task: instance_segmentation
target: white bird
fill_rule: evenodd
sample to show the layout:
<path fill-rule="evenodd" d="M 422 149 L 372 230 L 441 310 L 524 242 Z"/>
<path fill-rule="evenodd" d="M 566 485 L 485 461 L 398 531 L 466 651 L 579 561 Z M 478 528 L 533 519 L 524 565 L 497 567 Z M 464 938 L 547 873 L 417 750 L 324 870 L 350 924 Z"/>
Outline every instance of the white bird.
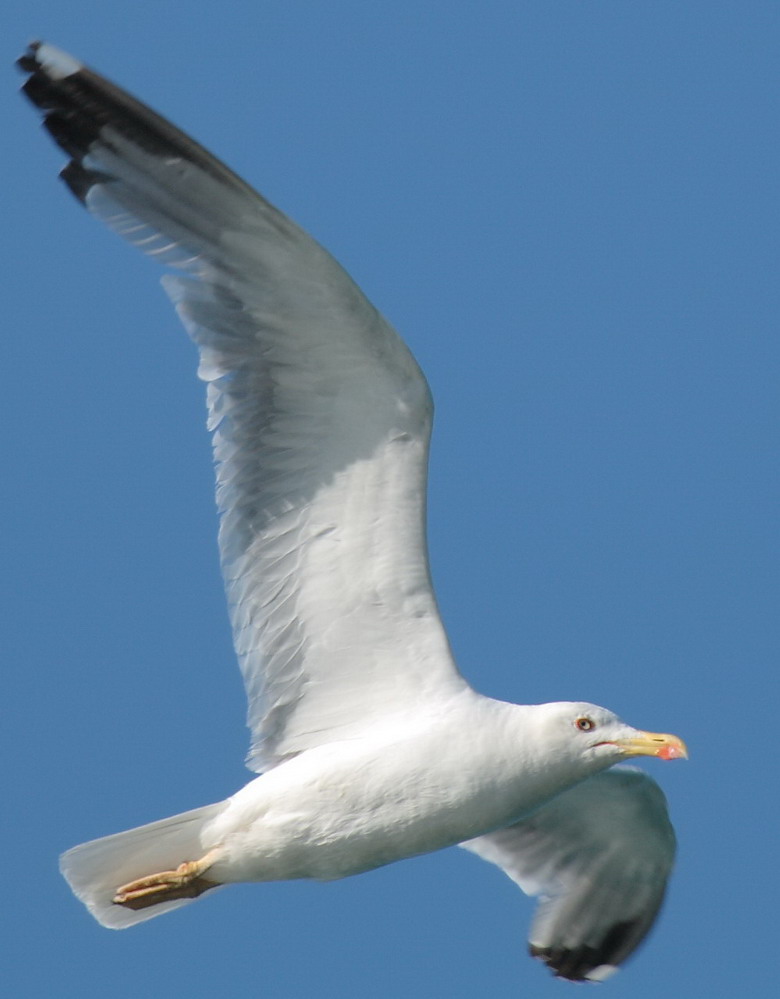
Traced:
<path fill-rule="evenodd" d="M 162 280 L 200 354 L 200 377 L 206 381 L 217 476 L 221 556 L 236 648 L 248 696 L 249 767 L 260 775 L 227 800 L 76 847 L 63 855 L 60 867 L 75 893 L 103 925 L 119 929 L 188 903 L 219 884 L 299 878 L 336 879 L 457 843 L 498 865 L 527 892 L 543 897 L 529 938 L 531 950 L 563 978 L 602 980 L 639 944 L 659 910 L 676 847 L 663 796 L 652 779 L 635 770 L 606 771 L 617 762 L 640 755 L 670 759 L 687 755 L 680 738 L 632 729 L 606 709 L 585 703 L 512 704 L 483 697 L 466 684 L 454 663 L 432 591 L 425 539 L 426 472 L 432 408 L 426 381 L 404 343 L 325 250 L 203 148 L 135 99 L 70 56 L 46 44 L 34 43 L 21 60 L 27 97 L 44 112 L 46 128 L 71 158 L 62 178 L 89 211 L 144 251 L 181 272 Z"/>

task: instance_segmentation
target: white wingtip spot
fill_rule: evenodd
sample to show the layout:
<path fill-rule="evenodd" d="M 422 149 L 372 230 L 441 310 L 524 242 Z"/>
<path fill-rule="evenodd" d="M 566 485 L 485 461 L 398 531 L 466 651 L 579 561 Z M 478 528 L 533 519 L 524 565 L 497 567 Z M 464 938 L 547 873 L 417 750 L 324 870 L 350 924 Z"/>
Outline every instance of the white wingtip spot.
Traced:
<path fill-rule="evenodd" d="M 598 983 L 603 982 L 610 978 L 618 971 L 618 967 L 607 964 L 603 964 L 593 969 L 586 976 L 587 980 Z"/>
<path fill-rule="evenodd" d="M 69 54 L 46 43 L 40 43 L 35 52 L 35 58 L 38 63 L 51 79 L 59 80 L 79 72 L 83 67 L 81 63 Z"/>

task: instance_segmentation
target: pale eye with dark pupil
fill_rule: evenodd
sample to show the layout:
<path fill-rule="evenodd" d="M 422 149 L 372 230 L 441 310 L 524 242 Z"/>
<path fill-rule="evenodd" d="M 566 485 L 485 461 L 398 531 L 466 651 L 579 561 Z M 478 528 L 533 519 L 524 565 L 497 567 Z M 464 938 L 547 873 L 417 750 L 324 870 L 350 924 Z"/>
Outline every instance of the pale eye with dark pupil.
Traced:
<path fill-rule="evenodd" d="M 584 717 L 578 719 L 575 723 L 577 728 L 581 731 L 592 731 L 595 727 L 595 723 L 589 718 Z"/>

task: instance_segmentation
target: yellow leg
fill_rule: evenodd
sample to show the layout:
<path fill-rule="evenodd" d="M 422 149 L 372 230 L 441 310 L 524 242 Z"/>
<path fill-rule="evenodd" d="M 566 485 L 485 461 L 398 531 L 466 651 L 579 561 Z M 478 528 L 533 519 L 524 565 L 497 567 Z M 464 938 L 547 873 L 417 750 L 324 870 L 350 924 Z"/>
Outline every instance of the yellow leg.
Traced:
<path fill-rule="evenodd" d="M 112 901 L 116 904 L 137 910 L 164 902 L 187 898 L 195 898 L 209 889 L 217 886 L 219 882 L 203 877 L 204 873 L 210 868 L 217 858 L 218 851 L 212 850 L 197 861 L 185 861 L 174 870 L 161 872 L 137 879 L 119 887 Z"/>

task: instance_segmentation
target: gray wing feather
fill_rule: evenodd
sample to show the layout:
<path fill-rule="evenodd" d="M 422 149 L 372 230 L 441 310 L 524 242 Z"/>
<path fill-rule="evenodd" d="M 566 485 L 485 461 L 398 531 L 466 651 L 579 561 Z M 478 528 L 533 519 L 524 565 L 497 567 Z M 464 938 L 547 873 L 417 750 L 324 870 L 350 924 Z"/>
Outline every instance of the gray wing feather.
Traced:
<path fill-rule="evenodd" d="M 574 980 L 604 980 L 636 949 L 651 927 L 661 907 L 675 855 L 675 838 L 664 796 L 657 784 L 643 772 L 626 767 L 602 772 L 559 795 L 522 822 L 460 845 L 497 865 L 528 894 L 541 896 L 528 941 L 532 955 L 542 959 L 558 976 Z"/>
<path fill-rule="evenodd" d="M 427 384 L 406 346 L 326 251 L 203 148 L 115 85 L 51 47 L 35 45 L 19 63 L 30 76 L 23 89 L 44 112 L 46 128 L 72 158 L 61 176 L 90 211 L 139 248 L 183 273 L 164 277 L 164 285 L 200 352 L 200 375 L 207 383 L 208 408 L 217 472 L 221 557 L 235 641 L 248 696 L 248 723 L 253 733 L 248 765 L 257 771 L 317 744 L 362 733 L 375 723 L 466 687 L 452 661 L 430 584 L 425 537 L 425 491 L 432 408 Z"/>

